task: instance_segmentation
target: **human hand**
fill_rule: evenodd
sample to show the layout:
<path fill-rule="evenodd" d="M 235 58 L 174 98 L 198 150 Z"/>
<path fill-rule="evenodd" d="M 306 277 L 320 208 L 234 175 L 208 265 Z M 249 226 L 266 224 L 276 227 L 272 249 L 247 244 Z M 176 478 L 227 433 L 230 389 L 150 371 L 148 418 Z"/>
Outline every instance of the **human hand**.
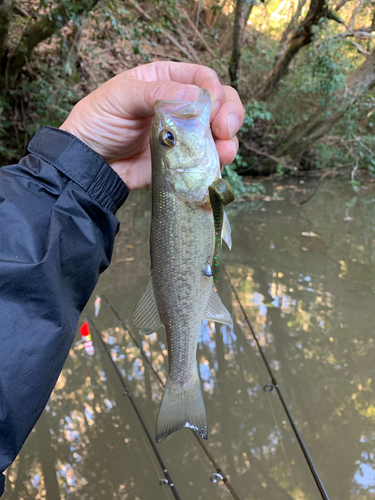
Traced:
<path fill-rule="evenodd" d="M 139 189 L 151 185 L 151 156 L 149 142 L 149 133 L 156 99 L 195 101 L 203 95 L 201 89 L 208 89 L 211 99 L 211 127 L 221 164 L 228 164 L 232 162 L 238 149 L 238 141 L 235 135 L 241 126 L 244 118 L 244 110 L 236 90 L 231 87 L 221 85 L 216 73 L 210 68 L 194 64 L 170 62 L 154 62 L 124 72 L 111 79 L 79 102 L 73 109 L 69 116 L 60 128 L 71 133 L 80 139 L 105 159 L 124 181 L 129 190 Z"/>

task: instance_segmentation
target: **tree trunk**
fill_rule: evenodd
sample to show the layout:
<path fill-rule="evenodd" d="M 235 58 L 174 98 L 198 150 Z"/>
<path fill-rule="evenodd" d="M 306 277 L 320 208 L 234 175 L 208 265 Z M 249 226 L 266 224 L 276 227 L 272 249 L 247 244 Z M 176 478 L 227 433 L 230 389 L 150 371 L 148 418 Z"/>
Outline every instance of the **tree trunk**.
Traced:
<path fill-rule="evenodd" d="M 276 149 L 274 156 L 279 157 L 289 156 L 294 158 L 300 155 L 327 133 L 343 116 L 350 105 L 361 95 L 366 93 L 375 86 L 375 49 L 361 66 L 348 77 L 345 88 L 338 92 L 336 97 L 330 106 L 324 109 L 319 109 L 304 123 L 295 127 L 286 139 Z"/>
<path fill-rule="evenodd" d="M 236 4 L 234 25 L 233 28 L 233 44 L 231 61 L 229 67 L 229 73 L 232 87 L 238 90 L 240 77 L 240 63 L 243 40 L 243 36 L 249 16 L 254 5 L 254 0 L 237 0 Z"/>
<path fill-rule="evenodd" d="M 305 5 L 307 0 L 299 0 L 296 11 L 292 17 L 292 18 L 287 27 L 284 31 L 281 38 L 280 45 L 282 48 L 288 38 L 290 33 L 292 32 L 295 27 L 299 17 L 301 15 L 302 9 Z"/>
<path fill-rule="evenodd" d="M 278 58 L 275 65 L 267 77 L 264 83 L 256 96 L 258 100 L 266 101 L 283 76 L 287 73 L 290 62 L 299 51 L 303 47 L 311 42 L 313 38 L 313 26 L 317 25 L 320 19 L 326 16 L 328 11 L 327 9 L 326 0 L 311 0 L 310 7 L 306 17 L 301 24 L 295 31 L 283 54 Z"/>
<path fill-rule="evenodd" d="M 245 30 L 247 25 L 247 23 L 251 13 L 253 7 L 255 6 L 256 2 L 255 0 L 247 0 L 246 3 L 244 11 L 244 16 L 243 21 L 244 21 L 243 25 L 243 29 Z"/>
<path fill-rule="evenodd" d="M 7 45 L 9 28 L 10 21 L 12 16 L 13 4 L 12 0 L 0 0 L 0 74 L 5 71 L 6 63 Z"/>
<path fill-rule="evenodd" d="M 310 147 L 330 131 L 335 124 L 344 116 L 349 106 L 360 96 L 366 93 L 375 87 L 375 49 L 361 66 L 348 77 L 346 83 L 345 88 L 337 92 L 336 97 L 332 101 L 331 105 L 323 109 L 318 109 L 307 121 L 297 125 L 283 141 L 277 145 L 272 155 L 264 152 L 259 152 L 256 156 L 257 164 L 249 169 L 244 169 L 239 172 L 243 175 L 249 173 L 252 175 L 270 175 L 276 171 L 278 164 L 287 165 L 287 157 L 292 158 L 298 158 Z M 254 150 L 247 145 L 245 140 L 241 143 L 240 137 L 240 152 L 246 162 L 248 156 L 254 164 Z"/>
<path fill-rule="evenodd" d="M 16 79 L 25 63 L 30 60 L 31 53 L 36 46 L 41 42 L 54 34 L 69 21 L 70 17 L 69 6 L 61 3 L 54 9 L 29 26 L 23 33 L 19 45 L 9 57 L 7 63 L 7 79 Z M 75 8 L 74 16 L 81 16 L 86 12 L 92 10 L 99 0 L 86 0 L 81 2 L 72 4 Z"/>

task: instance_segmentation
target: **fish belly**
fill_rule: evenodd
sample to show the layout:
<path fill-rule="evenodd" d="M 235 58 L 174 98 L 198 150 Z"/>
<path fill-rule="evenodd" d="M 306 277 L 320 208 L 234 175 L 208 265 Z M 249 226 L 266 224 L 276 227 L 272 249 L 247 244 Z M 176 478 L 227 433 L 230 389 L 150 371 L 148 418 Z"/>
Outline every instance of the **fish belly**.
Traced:
<path fill-rule="evenodd" d="M 153 210 L 151 232 L 151 275 L 155 297 L 161 319 L 166 329 L 169 358 L 169 372 L 157 425 L 157 441 L 160 441 L 173 431 L 183 427 L 190 427 L 204 437 L 208 434 L 203 400 L 201 392 L 196 360 L 196 351 L 201 322 L 204 318 L 212 286 L 212 277 L 205 276 L 203 272 L 207 264 L 211 263 L 214 250 L 214 225 L 212 212 L 201 208 L 192 207 L 166 188 L 153 189 Z"/>

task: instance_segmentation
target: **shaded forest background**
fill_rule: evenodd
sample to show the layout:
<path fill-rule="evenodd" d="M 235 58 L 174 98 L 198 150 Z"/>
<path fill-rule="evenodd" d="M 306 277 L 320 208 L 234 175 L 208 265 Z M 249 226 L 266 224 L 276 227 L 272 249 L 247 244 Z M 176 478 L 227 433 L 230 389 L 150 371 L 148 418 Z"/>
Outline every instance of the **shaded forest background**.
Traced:
<path fill-rule="evenodd" d="M 77 101 L 115 74 L 140 64 L 157 60 L 185 61 L 208 65 L 217 71 L 221 81 L 237 88 L 246 109 L 245 123 L 240 133 L 240 150 L 234 163 L 226 168 L 227 176 L 238 185 L 238 175 L 276 175 L 314 169 L 345 170 L 355 185 L 361 170 L 375 177 L 375 157 L 373 153 L 375 120 L 375 2 L 367 0 L 270 0 L 262 3 L 257 0 L 151 0 L 138 3 L 134 0 L 118 1 L 22 1 L 0 0 L 0 164 L 7 164 L 17 160 L 25 154 L 28 141 L 44 124 L 59 126 Z"/>

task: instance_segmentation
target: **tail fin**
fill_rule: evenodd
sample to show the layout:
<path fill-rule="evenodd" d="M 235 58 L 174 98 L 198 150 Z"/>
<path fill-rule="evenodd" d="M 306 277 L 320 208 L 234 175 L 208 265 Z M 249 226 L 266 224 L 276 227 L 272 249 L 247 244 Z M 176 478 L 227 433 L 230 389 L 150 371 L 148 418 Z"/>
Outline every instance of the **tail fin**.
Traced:
<path fill-rule="evenodd" d="M 169 374 L 167 379 L 156 425 L 156 442 L 159 443 L 172 433 L 183 428 L 190 428 L 203 438 L 207 440 L 207 420 L 203 397 L 201 390 L 198 373 L 196 379 L 189 384 L 183 387 L 172 380 Z"/>

